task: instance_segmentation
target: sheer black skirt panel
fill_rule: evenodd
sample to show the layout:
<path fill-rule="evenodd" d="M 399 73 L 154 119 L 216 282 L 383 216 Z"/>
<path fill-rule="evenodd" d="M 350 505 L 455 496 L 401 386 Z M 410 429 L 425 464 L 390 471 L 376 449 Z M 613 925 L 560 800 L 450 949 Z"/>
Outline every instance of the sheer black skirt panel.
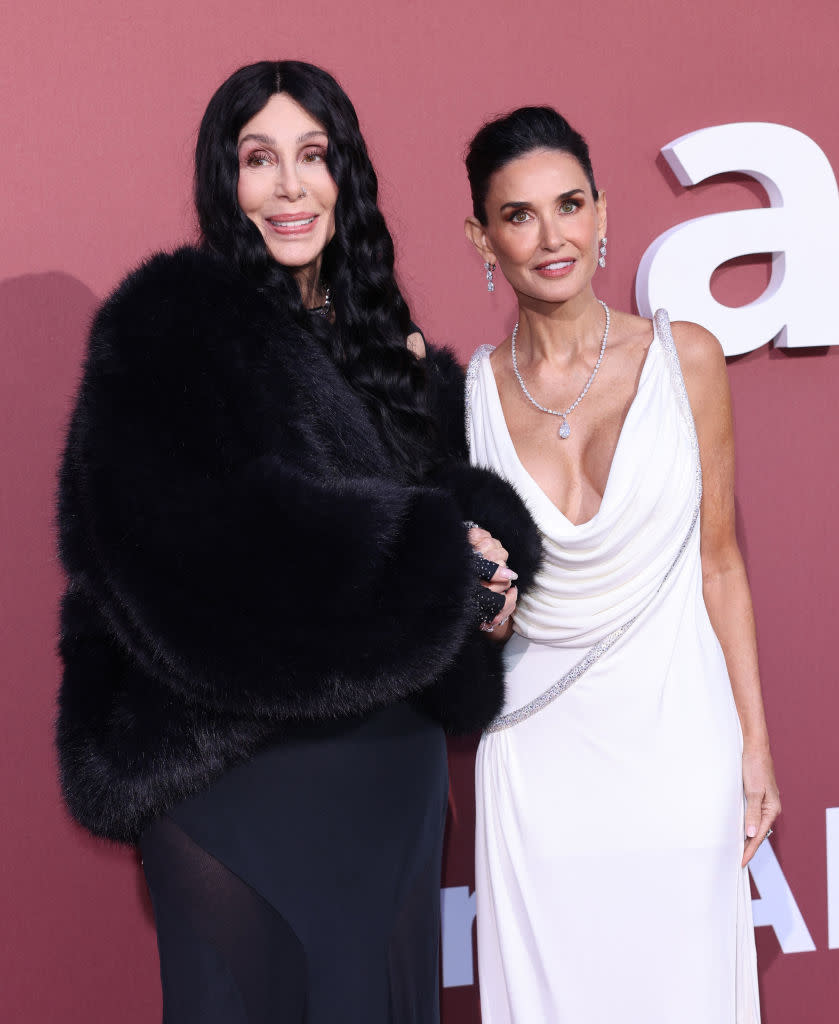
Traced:
<path fill-rule="evenodd" d="M 437 1024 L 439 1017 L 438 977 L 440 864 L 447 789 L 445 743 L 441 730 L 407 705 L 400 705 L 326 735 L 301 736 L 268 750 L 222 777 L 209 790 L 177 806 L 144 833 L 141 848 L 156 915 L 164 1001 L 164 1024 L 287 1024 Z"/>

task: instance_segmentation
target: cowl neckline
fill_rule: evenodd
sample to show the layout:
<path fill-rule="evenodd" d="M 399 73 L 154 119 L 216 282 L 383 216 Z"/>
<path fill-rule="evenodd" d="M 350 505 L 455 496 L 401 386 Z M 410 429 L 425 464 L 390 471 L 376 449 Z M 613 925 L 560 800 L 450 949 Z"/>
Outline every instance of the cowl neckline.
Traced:
<path fill-rule="evenodd" d="M 640 374 L 636 394 L 628 410 L 617 443 L 600 507 L 595 515 L 582 524 L 573 524 L 554 504 L 523 465 L 510 438 L 489 359 L 492 346 L 483 346 L 473 358 L 467 388 L 470 448 L 473 463 L 496 471 L 514 485 L 529 507 L 542 534 L 544 560 L 533 589 L 519 601 L 513 628 L 527 639 L 562 646 L 589 647 L 629 620 L 651 599 L 674 560 L 690 528 L 701 487 L 692 418 L 678 364 L 678 357 L 663 312 L 654 321 L 654 334 Z"/>
<path fill-rule="evenodd" d="M 517 482 L 521 488 L 522 481 L 528 485 L 528 499 L 532 502 L 540 525 L 546 533 L 545 526 L 555 521 L 557 532 L 572 534 L 594 533 L 600 519 L 607 517 L 612 494 L 618 489 L 613 484 L 620 472 L 625 449 L 629 446 L 635 419 L 643 413 L 645 394 L 652 371 L 651 364 L 660 357 L 657 329 L 653 324 L 653 337 L 645 355 L 635 392 L 620 429 L 617 443 L 613 454 L 600 504 L 593 516 L 581 523 L 575 523 L 564 514 L 524 465 L 512 439 L 503 409 L 497 384 L 489 357 L 495 346 L 484 346 L 485 355 L 480 366 L 486 380 L 486 392 L 493 419 L 499 426 L 497 442 L 505 449 L 505 456 L 516 468 Z"/>

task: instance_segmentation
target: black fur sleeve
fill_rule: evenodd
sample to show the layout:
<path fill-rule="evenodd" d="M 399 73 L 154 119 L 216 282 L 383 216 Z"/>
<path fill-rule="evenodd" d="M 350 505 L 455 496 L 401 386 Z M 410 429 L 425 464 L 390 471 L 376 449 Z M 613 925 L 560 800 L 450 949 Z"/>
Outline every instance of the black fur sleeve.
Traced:
<path fill-rule="evenodd" d="M 498 538 L 510 552 L 509 565 L 520 575 L 517 584 L 521 595 L 531 586 L 541 558 L 541 536 L 524 503 L 512 486 L 493 472 L 469 465 L 465 432 L 464 375 L 451 352 L 426 344 L 430 393 L 436 420 L 449 456 L 438 473 L 439 482 L 455 495 L 464 519 L 474 521 Z M 501 710 L 504 699 L 503 646 L 476 628 L 472 628 L 452 664 L 445 668 L 437 680 L 417 696 L 416 702 L 451 733 L 467 733 L 482 730 Z"/>
<path fill-rule="evenodd" d="M 284 717 L 335 717 L 396 700 L 427 685 L 452 661 L 470 625 L 472 573 L 459 504 L 441 487 L 409 488 L 382 478 L 314 474 L 278 450 L 255 457 L 251 435 L 257 428 L 258 391 L 248 392 L 240 381 L 259 380 L 261 356 L 249 352 L 245 326 L 254 315 L 246 294 L 221 274 L 216 281 L 189 253 L 154 259 L 123 286 L 97 316 L 61 479 L 61 553 L 73 585 L 87 593 L 121 645 L 144 671 L 191 699 L 215 708 Z M 248 372 L 240 372 L 235 359 L 250 360 Z"/>
<path fill-rule="evenodd" d="M 503 645 L 493 640 L 484 633 L 476 629 L 469 635 L 459 651 L 454 663 L 447 667 L 437 679 L 414 698 L 415 703 L 453 735 L 474 733 L 483 730 L 500 712 L 504 702 L 504 688 Z"/>
<path fill-rule="evenodd" d="M 541 559 L 541 536 L 524 502 L 512 485 L 493 472 L 469 464 L 465 428 L 465 384 L 464 375 L 453 354 L 448 349 L 437 349 L 427 344 L 429 388 L 436 419 L 440 427 L 450 457 L 445 462 L 438 475 L 438 482 L 455 495 L 464 518 L 475 522 L 499 540 L 509 552 L 509 564 L 519 575 L 518 587 L 523 594 L 531 585 Z"/>

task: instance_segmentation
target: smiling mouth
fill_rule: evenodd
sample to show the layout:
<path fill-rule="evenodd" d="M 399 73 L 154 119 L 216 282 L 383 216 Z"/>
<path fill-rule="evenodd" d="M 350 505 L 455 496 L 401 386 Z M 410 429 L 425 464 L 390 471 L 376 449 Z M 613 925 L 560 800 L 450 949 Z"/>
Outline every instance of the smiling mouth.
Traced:
<path fill-rule="evenodd" d="M 574 264 L 575 260 L 557 260 L 541 264 L 535 268 L 538 271 L 554 271 L 566 269 Z"/>
<path fill-rule="evenodd" d="M 266 219 L 267 223 L 276 231 L 282 233 L 292 233 L 304 231 L 310 227 L 317 219 L 318 215 L 298 215 L 294 217 L 284 216 L 270 217 Z"/>

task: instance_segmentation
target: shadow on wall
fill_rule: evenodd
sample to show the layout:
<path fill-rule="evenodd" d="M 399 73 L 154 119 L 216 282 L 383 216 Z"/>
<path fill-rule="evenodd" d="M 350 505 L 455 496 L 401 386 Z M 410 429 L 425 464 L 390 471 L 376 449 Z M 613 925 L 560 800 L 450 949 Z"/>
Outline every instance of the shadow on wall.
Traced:
<path fill-rule="evenodd" d="M 0 438 L 0 536 L 0 617 L 9 630 L 10 644 L 3 654 L 11 687 L 19 687 L 22 702 L 11 705 L 8 712 L 26 714 L 35 698 L 52 702 L 56 682 L 55 669 L 56 601 L 62 584 L 55 551 L 53 524 L 57 466 L 78 377 L 89 323 L 98 301 L 91 290 L 70 275 L 54 272 L 9 279 L 0 284 Z"/>
<path fill-rule="evenodd" d="M 56 476 L 66 426 L 75 396 L 89 325 L 100 299 L 82 282 L 66 273 L 48 272 L 0 281 L 0 626 L 2 634 L 2 684 L 0 688 L 0 722 L 4 824 L 3 868 L 14 884 L 0 888 L 0 914 L 11 937 L 4 979 L 4 1019 L 27 1020 L 74 1019 L 71 978 L 94 976 L 89 987 L 105 984 L 107 971 L 115 969 L 106 941 L 126 957 L 120 942 L 136 941 L 136 929 L 122 940 L 119 916 L 135 895 L 125 880 L 136 864 L 131 853 L 96 842 L 70 823 L 59 794 L 53 739 L 56 694 L 60 672 L 56 649 L 58 603 L 63 585 L 54 536 Z M 140 875 L 137 902 L 129 913 L 151 914 Z M 96 935 L 107 936 L 97 946 Z M 44 986 L 44 976 L 56 983 Z"/>
<path fill-rule="evenodd" d="M 54 597 L 59 581 L 52 526 L 57 464 L 76 387 L 88 325 L 99 300 L 83 283 L 68 275 L 56 272 L 9 279 L 0 284 L 0 416 L 0 478 L 1 482 L 0 527 L 4 541 L 1 557 L 0 608 L 5 622 L 16 621 L 27 628 L 14 633 L 17 649 L 11 659 L 18 672 L 25 672 L 33 652 L 22 648 L 55 636 Z"/>

